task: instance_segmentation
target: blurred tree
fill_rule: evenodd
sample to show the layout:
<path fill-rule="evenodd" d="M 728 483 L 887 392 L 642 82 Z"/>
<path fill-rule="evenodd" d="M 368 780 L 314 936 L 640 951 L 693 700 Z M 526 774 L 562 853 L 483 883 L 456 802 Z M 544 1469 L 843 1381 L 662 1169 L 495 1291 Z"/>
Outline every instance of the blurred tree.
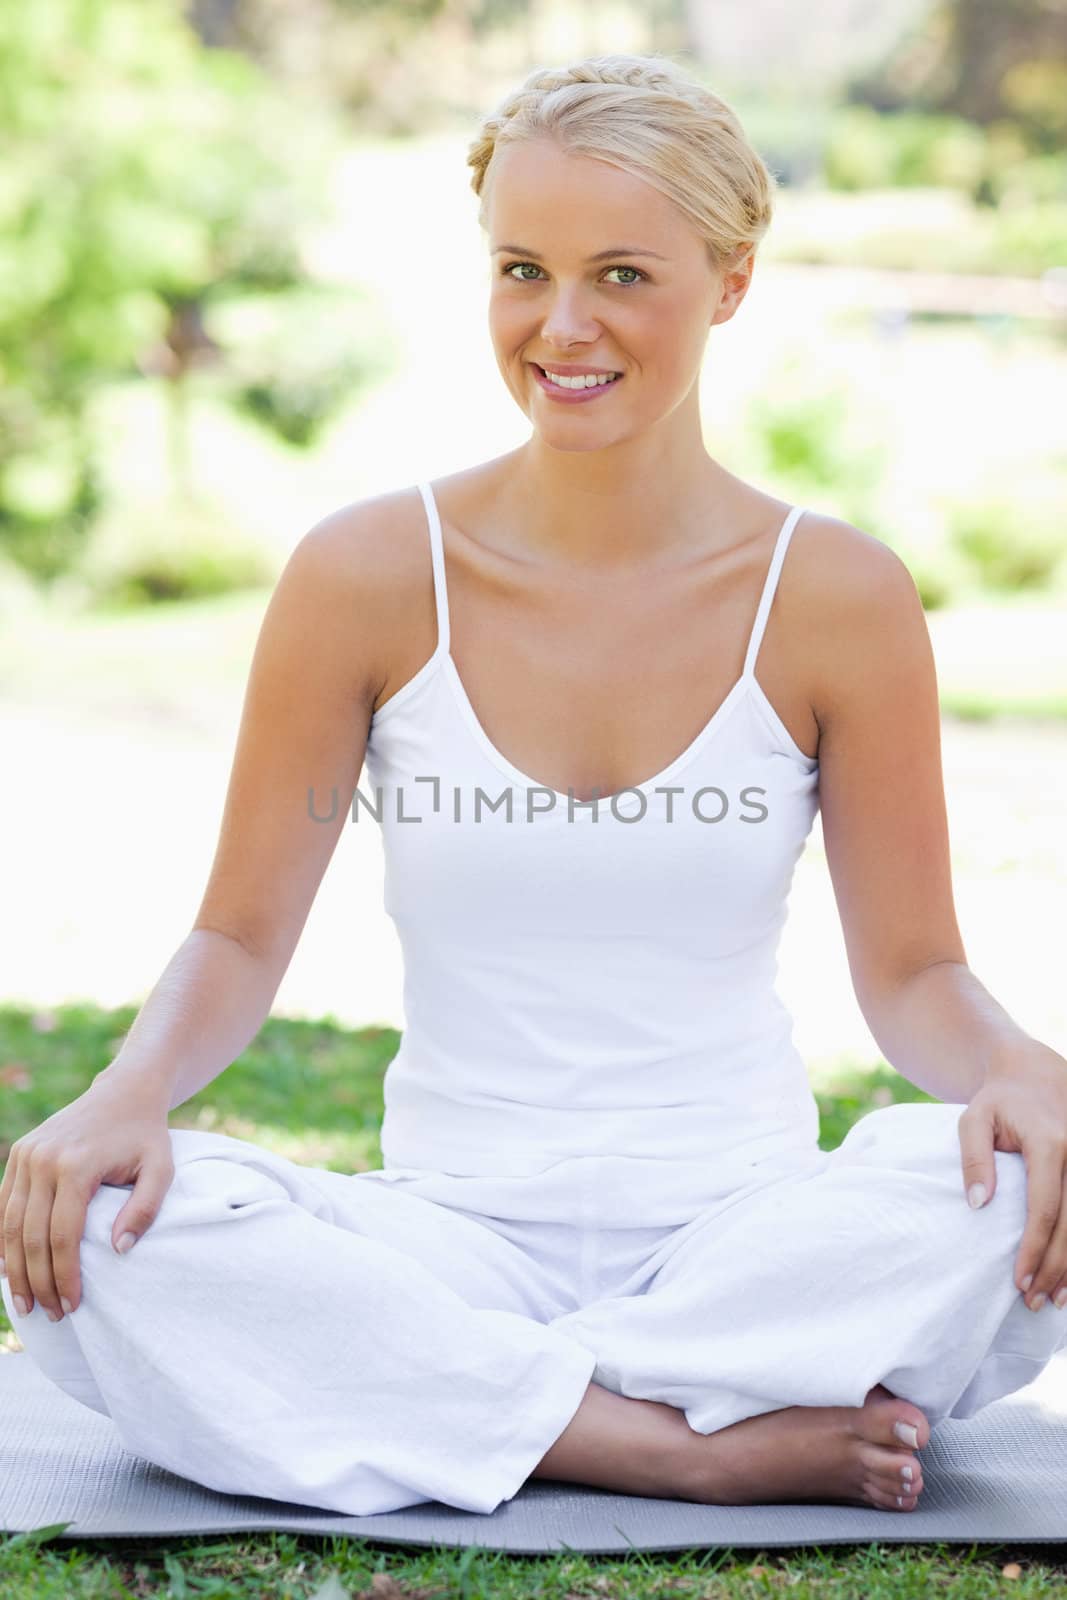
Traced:
<path fill-rule="evenodd" d="M 33 5 L 4 7 L 0 19 L 0 131 L 6 158 L 0 176 L 0 541 L 26 569 L 48 580 L 78 556 L 101 499 L 90 403 L 100 384 L 138 371 L 165 379 L 172 397 L 175 473 L 183 475 L 182 414 L 187 376 L 197 366 L 218 361 L 222 351 L 205 326 L 205 310 L 218 297 L 287 291 L 306 279 L 297 245 L 303 223 L 317 216 L 326 147 L 310 113 L 294 119 L 250 63 L 234 54 L 203 52 L 175 0 L 43 0 Z"/>
<path fill-rule="evenodd" d="M 804 113 L 834 99 L 853 75 L 870 69 L 891 51 L 914 20 L 929 11 L 930 0 L 819 0 L 812 6 L 783 6 L 779 0 L 745 0 L 745 5 L 714 5 L 705 0 L 678 0 L 684 16 L 687 46 L 703 61 L 718 83 L 732 86 L 732 92 L 746 91 L 753 101 L 767 100 L 776 113 L 796 104 Z"/>
<path fill-rule="evenodd" d="M 1067 130 L 1067 7 L 1062 0 L 936 0 L 925 15 L 894 46 L 872 72 L 854 83 L 850 96 L 884 110 L 910 108 L 954 114 L 981 125 L 1014 121 L 1023 127 L 1034 149 L 1061 150 Z"/>
<path fill-rule="evenodd" d="M 447 125 L 466 127 L 494 96 L 511 86 L 534 64 L 549 60 L 546 42 L 556 35 L 561 13 L 573 38 L 567 0 L 186 0 L 188 19 L 205 44 L 239 50 L 286 82 L 306 82 L 344 108 L 351 124 L 364 133 L 404 136 Z M 682 0 L 585 0 L 578 12 L 581 40 L 572 51 L 593 53 L 621 47 L 611 41 L 620 17 L 627 22 L 629 40 L 644 38 L 641 47 L 671 51 L 683 45 Z"/>

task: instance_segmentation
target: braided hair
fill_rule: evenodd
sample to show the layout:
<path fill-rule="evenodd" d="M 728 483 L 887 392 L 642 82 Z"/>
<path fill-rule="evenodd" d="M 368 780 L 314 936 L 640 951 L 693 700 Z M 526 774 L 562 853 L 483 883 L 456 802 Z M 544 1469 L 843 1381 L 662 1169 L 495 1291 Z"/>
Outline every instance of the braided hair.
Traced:
<path fill-rule="evenodd" d="M 485 118 L 468 148 L 467 164 L 472 170 L 471 186 L 480 202 L 478 223 L 485 229 L 493 152 L 505 143 L 542 137 L 553 138 L 565 151 L 606 161 L 647 181 L 683 210 L 704 239 L 714 268 L 740 260 L 760 243 L 770 224 L 778 181 L 750 143 L 735 112 L 723 99 L 694 79 L 669 56 L 606 53 L 558 67 L 538 67 Z"/>

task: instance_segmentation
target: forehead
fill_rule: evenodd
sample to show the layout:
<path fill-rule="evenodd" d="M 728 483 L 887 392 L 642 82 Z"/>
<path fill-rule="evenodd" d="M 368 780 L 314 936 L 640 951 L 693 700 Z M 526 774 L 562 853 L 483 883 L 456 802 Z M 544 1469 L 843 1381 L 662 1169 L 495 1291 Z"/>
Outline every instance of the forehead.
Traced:
<path fill-rule="evenodd" d="M 680 247 L 692 230 L 687 218 L 669 199 L 647 181 L 604 160 L 567 151 L 553 140 L 541 138 L 503 144 L 494 151 L 491 164 L 487 214 L 493 244 L 515 238 L 534 246 L 598 240 L 604 235 L 658 248 L 674 243 Z"/>

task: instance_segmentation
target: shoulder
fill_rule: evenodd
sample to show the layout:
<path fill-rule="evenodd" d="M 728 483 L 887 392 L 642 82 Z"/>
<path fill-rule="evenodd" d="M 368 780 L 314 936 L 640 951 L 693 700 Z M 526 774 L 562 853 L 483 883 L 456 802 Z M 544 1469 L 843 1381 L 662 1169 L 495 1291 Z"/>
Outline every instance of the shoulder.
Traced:
<path fill-rule="evenodd" d="M 912 573 L 898 554 L 882 540 L 844 520 L 824 513 L 807 510 L 794 531 L 796 543 L 788 591 L 790 608 L 811 677 L 813 709 L 822 728 L 849 703 L 862 704 L 865 689 L 892 669 L 899 682 L 915 685 L 933 680 L 933 657 L 924 609 Z"/>
<path fill-rule="evenodd" d="M 303 534 L 290 559 L 298 561 L 309 576 L 355 588 L 378 598 L 409 571 L 413 561 L 429 550 L 425 513 L 417 487 L 411 486 L 344 504 L 328 513 Z"/>
<path fill-rule="evenodd" d="M 806 510 L 793 534 L 798 547 L 794 561 L 794 586 L 810 597 L 819 592 L 825 604 L 844 614 L 876 607 L 879 601 L 912 593 L 918 598 L 917 590 L 907 565 L 887 543 L 846 521 L 825 513 Z"/>
<path fill-rule="evenodd" d="M 272 598 L 272 607 L 286 611 L 295 621 L 300 637 L 311 638 L 318 653 L 331 652 L 350 666 L 362 696 L 373 700 L 387 677 L 390 641 L 398 628 L 410 623 L 412 596 L 430 582 L 429 541 L 424 508 L 416 485 L 343 504 L 327 513 L 303 533 L 292 550 Z"/>

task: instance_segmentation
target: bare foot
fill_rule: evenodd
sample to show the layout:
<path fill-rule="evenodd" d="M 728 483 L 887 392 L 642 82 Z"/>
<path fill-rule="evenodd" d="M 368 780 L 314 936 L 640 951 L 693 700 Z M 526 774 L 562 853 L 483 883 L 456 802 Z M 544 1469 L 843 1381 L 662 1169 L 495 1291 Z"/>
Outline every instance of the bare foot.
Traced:
<path fill-rule="evenodd" d="M 837 1502 L 891 1510 L 915 1510 L 923 1485 L 921 1466 L 911 1447 L 894 1435 L 894 1422 L 914 1426 L 919 1450 L 928 1444 L 930 1429 L 922 1410 L 878 1385 L 871 1389 L 861 1407 L 789 1407 L 753 1417 L 703 1436 L 696 1466 L 696 1480 L 690 1479 L 685 1497 L 709 1504 L 775 1503 L 781 1501 Z"/>

